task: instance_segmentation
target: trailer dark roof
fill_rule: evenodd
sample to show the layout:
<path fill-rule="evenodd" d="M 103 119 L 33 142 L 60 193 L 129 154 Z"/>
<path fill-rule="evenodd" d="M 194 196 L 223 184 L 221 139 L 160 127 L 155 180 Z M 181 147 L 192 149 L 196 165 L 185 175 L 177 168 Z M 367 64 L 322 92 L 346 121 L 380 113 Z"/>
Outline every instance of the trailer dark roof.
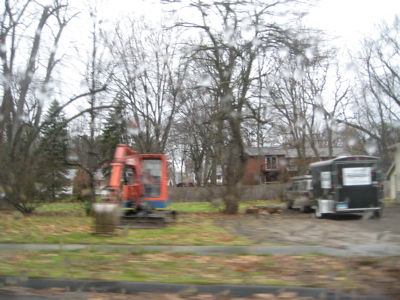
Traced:
<path fill-rule="evenodd" d="M 288 149 L 281 147 L 247 147 L 245 150 L 247 154 L 254 157 L 259 156 L 277 156 L 281 155 L 290 158 L 298 158 L 297 150 L 292 148 Z M 332 151 L 333 157 L 336 157 L 350 154 L 348 151 L 342 148 L 333 148 Z M 329 157 L 329 149 L 324 147 L 318 148 L 320 157 Z M 310 148 L 306 148 L 306 157 L 315 157 L 315 152 Z"/>
<path fill-rule="evenodd" d="M 379 160 L 379 158 L 374 156 L 367 156 L 359 155 L 357 156 L 342 156 L 329 160 L 312 163 L 311 162 L 310 167 L 315 167 L 329 165 L 336 162 L 346 161 L 346 162 L 350 161 L 361 162 L 359 161 L 375 160 Z"/>

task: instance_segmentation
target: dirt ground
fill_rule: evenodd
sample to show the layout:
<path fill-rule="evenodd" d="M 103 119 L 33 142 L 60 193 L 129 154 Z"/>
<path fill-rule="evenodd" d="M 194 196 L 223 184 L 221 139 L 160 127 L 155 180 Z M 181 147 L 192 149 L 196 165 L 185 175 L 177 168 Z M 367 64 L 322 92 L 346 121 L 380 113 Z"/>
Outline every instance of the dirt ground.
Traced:
<path fill-rule="evenodd" d="M 400 244 L 400 206 L 393 206 L 385 208 L 381 219 L 373 219 L 370 213 L 364 214 L 349 214 L 333 216 L 321 219 L 316 219 L 313 212 L 307 213 L 303 213 L 294 209 L 287 209 L 282 206 L 279 210 L 277 214 L 269 214 L 260 209 L 260 213 L 251 214 L 247 214 L 241 217 L 223 218 L 216 220 L 217 225 L 226 228 L 230 233 L 238 236 L 250 238 L 255 241 L 261 243 L 266 243 L 294 245 L 320 245 L 324 246 L 333 245 L 366 244 L 382 243 L 395 244 Z"/>

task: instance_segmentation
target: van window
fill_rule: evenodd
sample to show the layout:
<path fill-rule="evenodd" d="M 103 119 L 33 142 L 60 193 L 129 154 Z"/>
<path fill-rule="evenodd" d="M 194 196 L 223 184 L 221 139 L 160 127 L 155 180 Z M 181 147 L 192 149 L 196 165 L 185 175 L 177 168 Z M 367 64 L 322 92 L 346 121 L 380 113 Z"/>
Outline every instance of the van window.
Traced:
<path fill-rule="evenodd" d="M 298 190 L 305 191 L 306 189 L 306 181 L 302 181 L 298 182 Z"/>

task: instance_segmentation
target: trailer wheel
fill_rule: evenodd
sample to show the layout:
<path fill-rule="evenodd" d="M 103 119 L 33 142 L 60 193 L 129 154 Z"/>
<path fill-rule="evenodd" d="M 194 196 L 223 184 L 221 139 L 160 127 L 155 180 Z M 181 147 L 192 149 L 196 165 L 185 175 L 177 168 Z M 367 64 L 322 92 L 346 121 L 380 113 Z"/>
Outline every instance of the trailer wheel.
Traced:
<path fill-rule="evenodd" d="M 315 217 L 318 219 L 322 219 L 324 216 L 323 212 L 322 214 L 319 207 L 318 205 L 317 205 L 314 211 L 315 213 Z"/>
<path fill-rule="evenodd" d="M 382 209 L 378 210 L 375 210 L 373 214 L 373 218 L 376 219 L 378 219 L 382 217 Z"/>

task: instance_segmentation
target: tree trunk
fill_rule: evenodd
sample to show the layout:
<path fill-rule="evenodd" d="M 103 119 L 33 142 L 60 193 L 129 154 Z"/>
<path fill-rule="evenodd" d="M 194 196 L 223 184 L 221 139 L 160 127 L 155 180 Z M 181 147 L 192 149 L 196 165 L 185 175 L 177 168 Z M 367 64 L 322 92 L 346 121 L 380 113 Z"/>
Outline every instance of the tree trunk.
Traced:
<path fill-rule="evenodd" d="M 226 175 L 227 181 L 227 188 L 225 196 L 224 194 L 225 210 L 225 214 L 234 214 L 238 213 L 242 184 L 242 179 L 244 174 L 245 168 L 247 161 L 247 156 L 244 151 L 244 145 L 242 140 L 241 131 L 241 123 L 240 119 L 230 118 L 229 122 L 232 133 L 232 137 L 230 142 L 227 163 Z"/>

